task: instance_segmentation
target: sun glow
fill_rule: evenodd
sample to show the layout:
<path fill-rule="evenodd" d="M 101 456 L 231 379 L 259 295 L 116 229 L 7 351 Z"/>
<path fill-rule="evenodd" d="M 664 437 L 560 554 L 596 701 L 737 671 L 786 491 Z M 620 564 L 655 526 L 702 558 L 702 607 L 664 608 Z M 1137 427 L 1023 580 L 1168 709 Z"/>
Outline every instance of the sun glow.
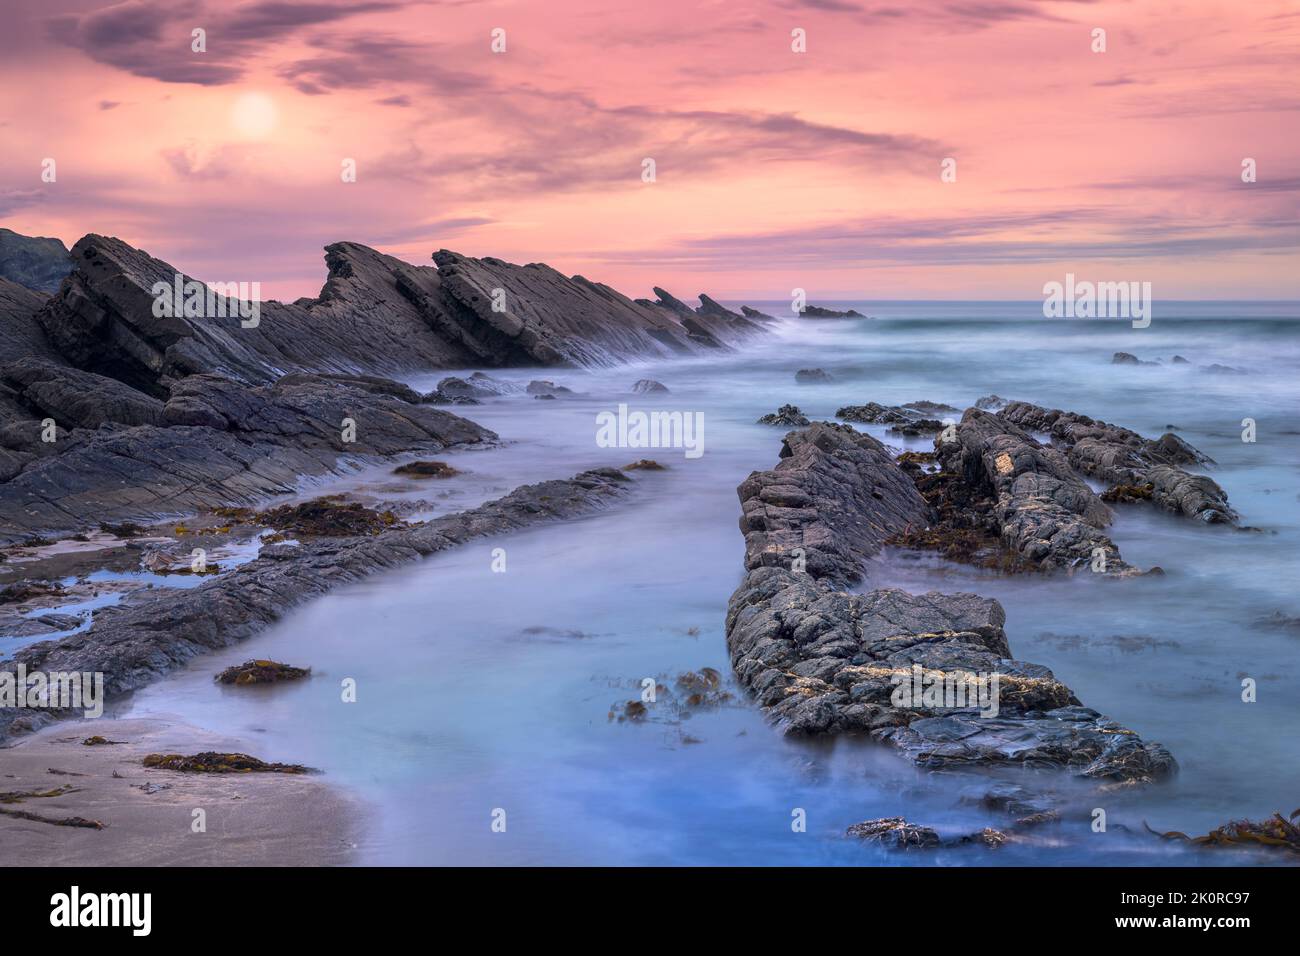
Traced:
<path fill-rule="evenodd" d="M 234 103 L 231 110 L 231 124 L 242 137 L 250 139 L 263 139 L 270 135 L 277 123 L 277 110 L 271 97 L 261 93 L 252 92 L 241 95 Z"/>

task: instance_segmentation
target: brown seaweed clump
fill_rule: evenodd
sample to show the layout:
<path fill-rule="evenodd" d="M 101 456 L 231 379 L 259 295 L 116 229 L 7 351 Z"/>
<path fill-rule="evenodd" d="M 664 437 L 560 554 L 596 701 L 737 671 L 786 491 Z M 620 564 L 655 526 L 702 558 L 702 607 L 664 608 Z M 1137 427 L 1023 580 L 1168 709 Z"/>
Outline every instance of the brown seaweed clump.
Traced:
<path fill-rule="evenodd" d="M 346 503 L 336 496 L 326 496 L 295 505 L 284 505 L 258 514 L 259 523 L 279 531 L 309 536 L 344 537 L 378 534 L 398 523 L 398 518 L 390 511 L 379 512 L 357 503 Z"/>
<path fill-rule="evenodd" d="M 1147 831 L 1166 839 L 1180 839 L 1200 846 L 1223 847 L 1241 847 L 1264 846 L 1300 853 L 1300 827 L 1294 822 L 1300 815 L 1300 809 L 1296 809 L 1286 819 L 1278 812 L 1266 820 L 1257 822 L 1248 820 L 1232 821 L 1204 835 L 1193 837 L 1178 831 L 1158 832 L 1144 822 Z"/>
<path fill-rule="evenodd" d="M 918 456 L 904 465 L 922 497 L 930 508 L 933 520 L 928 527 L 910 528 L 889 538 L 885 543 L 897 547 L 937 552 L 947 560 L 976 566 L 1008 574 L 1041 570 L 1007 547 L 994 529 L 997 525 L 995 514 L 996 502 L 987 494 L 974 489 L 958 475 L 950 472 L 925 472 L 918 467 L 925 459 L 918 453 L 904 453 Z"/>
<path fill-rule="evenodd" d="M 310 675 L 310 668 L 301 668 L 266 659 L 256 659 L 232 666 L 215 675 L 214 680 L 222 684 L 245 685 L 297 680 Z"/>
<path fill-rule="evenodd" d="M 151 754 L 144 757 L 142 763 L 145 768 L 200 773 L 271 773 L 302 774 L 311 772 L 311 768 L 296 764 L 270 763 L 242 753 L 204 752 L 188 756 L 177 754 Z"/>
<path fill-rule="evenodd" d="M 1151 500 L 1154 490 L 1154 484 L 1149 482 L 1142 484 L 1118 484 L 1108 489 L 1100 495 L 1101 500 L 1110 503 L 1131 503 Z"/>
<path fill-rule="evenodd" d="M 420 479 L 429 478 L 447 478 L 459 475 L 460 471 L 444 462 L 431 460 L 429 461 L 414 461 L 396 467 L 392 473 Z"/>

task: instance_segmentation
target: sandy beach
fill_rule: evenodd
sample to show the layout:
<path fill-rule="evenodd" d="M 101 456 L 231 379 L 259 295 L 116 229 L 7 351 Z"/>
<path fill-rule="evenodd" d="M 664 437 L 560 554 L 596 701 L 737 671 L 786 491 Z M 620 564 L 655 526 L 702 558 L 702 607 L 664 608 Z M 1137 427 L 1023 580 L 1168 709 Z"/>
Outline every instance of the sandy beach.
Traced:
<path fill-rule="evenodd" d="M 23 811 L 53 820 L 78 817 L 103 823 L 103 829 L 66 826 L 0 815 L 0 864 L 7 866 L 109 866 L 344 865 L 352 861 L 362 812 L 360 801 L 332 786 L 321 775 L 253 774 L 198 774 L 144 769 L 140 761 L 149 753 L 243 752 L 258 755 L 255 742 L 220 736 L 187 725 L 158 719 L 61 721 L 0 750 L 0 793 L 70 789 L 61 795 L 0 803 L 0 811 Z M 206 832 L 193 832 L 195 808 L 206 811 Z M 87 747 L 81 742 L 94 734 L 120 743 Z"/>

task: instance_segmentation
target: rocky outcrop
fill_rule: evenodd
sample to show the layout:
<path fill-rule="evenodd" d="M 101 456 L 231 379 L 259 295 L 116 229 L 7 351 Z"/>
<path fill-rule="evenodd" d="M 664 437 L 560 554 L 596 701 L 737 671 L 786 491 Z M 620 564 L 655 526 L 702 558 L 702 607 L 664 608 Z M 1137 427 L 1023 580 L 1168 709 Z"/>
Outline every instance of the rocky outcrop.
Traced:
<path fill-rule="evenodd" d="M 809 368 L 807 369 L 799 369 L 796 373 L 795 379 L 798 384 L 821 384 L 828 383 L 834 380 L 833 376 L 822 368 Z"/>
<path fill-rule="evenodd" d="M 495 433 L 423 402 L 417 394 L 396 382 L 360 376 L 289 375 L 270 385 L 250 388 L 222 376 L 195 374 L 175 383 L 164 403 L 110 379 L 58 368 L 21 366 L 26 384 L 18 399 L 53 415 L 60 424 L 54 442 L 42 441 L 42 424 L 37 418 L 12 423 L 0 431 L 0 464 L 12 472 L 0 486 L 0 511 L 6 518 L 0 541 L 94 528 L 101 523 L 184 515 L 206 507 L 255 504 L 295 490 L 302 477 L 338 473 L 351 462 L 384 458 L 410 452 L 427 452 L 495 439 Z M 99 402 L 82 403 L 68 375 L 89 379 Z"/>
<path fill-rule="evenodd" d="M 1027 564 L 1043 571 L 1090 569 L 1111 575 L 1135 573 L 1134 569 L 1122 560 L 1117 547 L 1102 530 L 1111 523 L 1111 511 L 1074 470 L 1063 451 L 1043 445 L 1008 419 L 974 408 L 967 410 L 952 436 L 941 435 L 935 446 L 940 467 L 979 492 L 984 492 L 995 502 L 990 515 L 1005 546 Z"/>
<path fill-rule="evenodd" d="M 214 297 L 212 315 L 205 304 L 199 315 L 155 316 L 155 283 L 175 289 L 179 270 L 117 239 L 89 234 L 72 249 L 73 271 L 64 285 L 36 315 L 51 346 L 73 366 L 112 377 L 162 399 L 171 382 L 190 374 L 215 373 L 252 385 L 267 384 L 290 371 L 394 374 L 405 370 L 490 365 L 557 365 L 598 366 L 731 346 L 760 331 L 761 326 L 714 303 L 697 311 L 678 312 L 677 305 L 636 303 L 608 287 L 577 276 L 569 278 L 542 264 L 518 266 L 494 258 L 474 259 L 443 249 L 433 255 L 438 268 L 414 266 L 355 243 L 339 242 L 326 248 L 327 281 L 318 297 L 288 303 L 261 301 L 256 319 L 238 312 L 236 298 Z M 257 276 L 222 277 L 251 283 Z"/>
<path fill-rule="evenodd" d="M 71 270 L 72 266 L 67 248 L 60 239 L 25 236 L 5 228 L 0 228 L 0 279 L 8 280 L 33 291 L 51 293 L 57 291 L 63 279 Z"/>
<path fill-rule="evenodd" d="M 259 558 L 191 589 L 139 592 L 125 604 L 97 611 L 91 628 L 61 640 L 38 643 L 18 651 L 4 667 L 12 673 L 20 662 L 29 671 L 102 672 L 110 699 L 145 685 L 202 653 L 232 645 L 266 628 L 294 607 L 333 588 L 484 536 L 504 534 L 546 521 L 580 516 L 607 508 L 630 490 L 632 480 L 614 469 L 596 469 L 572 478 L 522 486 L 504 497 L 470 510 L 416 525 L 400 525 L 378 535 L 324 540 L 316 543 L 267 547 Z M 0 710 L 0 738 L 30 730 L 57 716 L 57 712 L 9 708 Z"/>
<path fill-rule="evenodd" d="M 28 359 L 0 367 L 0 386 L 10 389 L 14 398 L 37 418 L 51 418 L 62 429 L 86 428 L 95 429 L 110 422 L 130 425 L 156 425 L 162 422 L 164 406 L 162 402 L 113 379 L 63 366 Z"/>
<path fill-rule="evenodd" d="M 866 565 L 888 539 L 928 520 L 928 506 L 882 444 L 846 426 L 819 424 L 787 434 L 777 468 L 752 474 L 739 488 L 746 545 L 746 577 L 729 602 L 726 624 L 728 648 L 737 676 L 787 734 L 863 733 L 894 746 L 921 766 L 933 769 L 1002 765 L 1060 769 L 1089 778 L 1127 781 L 1156 779 L 1176 768 L 1168 752 L 1080 705 L 1074 694 L 1045 667 L 1013 659 L 1004 629 L 1005 615 L 999 602 L 968 593 L 914 595 L 888 587 L 855 594 L 842 589 L 861 582 Z M 937 698 L 920 687 L 940 688 Z"/>
<path fill-rule="evenodd" d="M 852 309 L 845 311 L 838 311 L 816 306 L 806 305 L 800 312 L 801 318 L 816 319 L 835 319 L 858 318 L 866 318 L 866 316 Z"/>
<path fill-rule="evenodd" d="M 17 360 L 32 359 L 59 364 L 67 364 L 46 338 L 45 332 L 35 318 L 36 314 L 46 301 L 47 296 L 0 277 L 0 364 L 6 365 Z"/>
<path fill-rule="evenodd" d="M 1134 431 L 1077 414 L 1014 401 L 997 413 L 997 417 L 1016 427 L 1049 434 L 1053 442 L 1061 447 L 1070 465 L 1082 473 L 1115 486 L 1150 486 L 1148 498 L 1165 510 L 1207 522 L 1235 524 L 1240 516 L 1229 506 L 1227 495 L 1212 478 L 1187 472 L 1184 466 L 1199 467 L 1213 464 L 1212 460 L 1169 431 L 1157 439 L 1146 439 Z"/>
<path fill-rule="evenodd" d="M 804 430 L 788 433 L 783 443 L 780 462 L 773 470 L 751 474 L 739 488 L 742 505 L 741 529 L 746 542 L 745 567 L 751 571 L 762 567 L 789 568 L 800 561 L 812 577 L 847 584 L 860 580 L 862 563 L 878 552 L 887 538 L 913 524 L 923 524 L 927 517 L 926 505 L 908 476 L 894 464 L 891 454 L 880 442 L 845 425 L 817 423 Z"/>
<path fill-rule="evenodd" d="M 774 413 L 770 413 L 760 417 L 755 423 L 765 425 L 783 426 L 788 428 L 808 426 L 810 422 L 798 407 L 790 404 L 784 404 Z"/>

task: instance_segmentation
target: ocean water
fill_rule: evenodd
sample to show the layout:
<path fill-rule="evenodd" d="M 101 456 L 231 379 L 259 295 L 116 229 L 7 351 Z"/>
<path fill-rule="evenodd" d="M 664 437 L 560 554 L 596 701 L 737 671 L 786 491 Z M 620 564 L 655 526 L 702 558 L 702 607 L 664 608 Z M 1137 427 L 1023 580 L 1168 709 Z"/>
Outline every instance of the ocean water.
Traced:
<path fill-rule="evenodd" d="M 460 510 L 529 482 L 653 456 L 669 470 L 636 473 L 636 492 L 608 513 L 479 542 L 328 595 L 293 612 L 268 632 L 139 692 L 118 710 L 131 716 L 166 715 L 251 738 L 257 756 L 313 765 L 372 805 L 357 860 L 382 864 L 1108 865 L 1286 863 L 1268 854 L 1200 850 L 1148 836 L 1142 825 L 1199 834 L 1230 820 L 1300 807 L 1300 634 L 1262 623 L 1273 612 L 1299 616 L 1300 305 L 1283 303 L 1159 303 L 1149 329 L 1118 320 L 1043 319 L 1040 303 L 848 302 L 873 320 L 791 321 L 741 353 L 599 371 L 489 372 L 503 379 L 550 378 L 576 394 L 553 402 L 518 396 L 455 410 L 499 432 L 506 447 L 440 455 L 465 473 L 454 479 L 416 485 L 371 468 L 345 483 L 378 495 L 424 496 L 430 514 Z M 736 487 L 750 471 L 775 465 L 784 429 L 755 425 L 756 418 L 789 401 L 817 419 L 848 403 L 935 400 L 963 408 L 989 393 L 1087 413 L 1155 437 L 1168 425 L 1219 463 L 1211 471 L 1253 532 L 1205 526 L 1139 505 L 1119 506 L 1112 534 L 1128 562 L 1164 568 L 1166 576 L 1126 580 L 1007 578 L 913 554 L 889 552 L 871 566 L 870 581 L 914 590 L 972 590 L 1003 602 L 1013 654 L 1049 666 L 1085 703 L 1170 748 L 1182 768 L 1170 783 L 1088 796 L 1059 824 L 997 851 L 970 848 L 903 854 L 867 847 L 843 836 L 847 825 L 897 815 L 952 835 L 1007 821 L 965 800 L 990 777 L 924 774 L 886 748 L 856 739 L 805 741 L 780 739 L 732 680 L 722 632 L 727 600 L 743 574 Z M 704 415 L 704 453 L 597 447 L 596 416 L 623 401 L 640 410 L 680 410 Z M 665 706 L 638 724 L 609 720 L 611 706 L 637 698 L 643 677 L 671 678 L 708 665 L 724 673 L 735 700 L 673 721 Z M 295 686 L 232 690 L 212 683 L 217 670 L 256 655 L 314 668 L 312 678 Z M 1005 779 L 1077 794 L 1062 777 L 1013 772 Z M 645 376 L 667 384 L 668 396 L 631 396 L 630 385 Z M 795 371 L 810 366 L 831 372 L 829 385 L 796 385 Z M 1111 365 L 1120 349 L 1163 366 Z M 357 680 L 357 702 L 341 702 L 340 680 Z M 1107 810 L 1107 832 L 1092 832 L 1092 806 Z M 895 447 L 929 448 L 861 425 Z M 1257 681 L 1258 701 L 1241 701 L 1243 677 Z M 1256 421 L 1257 442 L 1241 441 L 1245 418 Z M 506 572 L 492 571 L 494 548 L 505 548 Z M 440 373 L 410 378 L 416 387 L 431 388 Z M 1237 367 L 1242 375 L 1199 370 L 1211 364 Z M 505 833 L 492 830 L 495 811 L 505 811 Z M 791 828 L 797 810 L 807 817 L 804 833 Z"/>

